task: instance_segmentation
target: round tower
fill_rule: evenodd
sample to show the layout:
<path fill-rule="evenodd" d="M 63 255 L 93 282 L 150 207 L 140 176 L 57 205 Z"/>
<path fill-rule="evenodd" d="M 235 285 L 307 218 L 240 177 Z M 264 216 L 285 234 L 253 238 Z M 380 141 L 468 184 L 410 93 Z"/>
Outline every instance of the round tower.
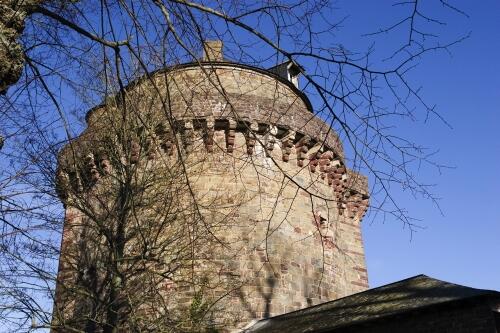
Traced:
<path fill-rule="evenodd" d="M 161 325 L 162 320 L 175 318 L 177 327 L 193 327 L 202 322 L 222 330 L 244 327 L 252 320 L 284 313 L 331 300 L 364 290 L 368 287 L 360 224 L 368 206 L 367 179 L 346 167 L 341 143 L 329 125 L 315 115 L 308 99 L 297 87 L 299 69 L 290 62 L 265 70 L 222 60 L 221 52 L 206 51 L 204 61 L 176 66 L 149 74 L 133 83 L 114 98 L 89 111 L 87 118 L 88 129 L 62 150 L 59 160 L 58 192 L 66 207 L 66 215 L 58 279 L 55 314 L 59 325 L 99 325 L 115 315 L 125 318 L 120 327 Z M 98 304 L 96 295 L 87 295 L 90 291 L 100 289 L 112 302 Z M 147 323 L 144 314 L 156 320 L 155 324 Z"/>

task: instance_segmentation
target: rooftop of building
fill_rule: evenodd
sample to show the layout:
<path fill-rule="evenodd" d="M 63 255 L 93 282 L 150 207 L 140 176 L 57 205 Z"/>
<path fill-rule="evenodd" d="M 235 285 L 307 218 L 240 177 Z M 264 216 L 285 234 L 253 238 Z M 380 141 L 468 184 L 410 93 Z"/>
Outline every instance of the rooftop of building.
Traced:
<path fill-rule="evenodd" d="M 364 323 L 373 320 L 405 313 L 443 304 L 475 299 L 483 297 L 492 297 L 500 300 L 500 292 L 489 290 L 477 289 L 451 283 L 432 278 L 425 275 L 420 275 L 332 301 L 259 321 L 244 332 L 264 332 L 268 333 L 279 332 L 321 332 Z"/>
<path fill-rule="evenodd" d="M 299 87 L 299 77 L 304 69 L 293 62 L 288 60 L 269 68 L 263 68 L 237 62 L 224 58 L 222 41 L 206 41 L 203 45 L 203 57 L 194 61 L 170 65 L 150 72 L 128 83 L 124 88 L 125 91 L 129 90 L 147 80 L 164 73 L 174 72 L 180 70 L 199 68 L 217 69 L 218 68 L 232 68 L 242 70 L 249 70 L 272 78 L 285 85 L 297 95 L 304 103 L 309 111 L 313 114 L 313 108 L 311 102 L 305 93 Z M 87 112 L 86 119 L 96 109 L 103 107 L 107 103 L 103 101 L 104 102 L 94 107 Z"/>

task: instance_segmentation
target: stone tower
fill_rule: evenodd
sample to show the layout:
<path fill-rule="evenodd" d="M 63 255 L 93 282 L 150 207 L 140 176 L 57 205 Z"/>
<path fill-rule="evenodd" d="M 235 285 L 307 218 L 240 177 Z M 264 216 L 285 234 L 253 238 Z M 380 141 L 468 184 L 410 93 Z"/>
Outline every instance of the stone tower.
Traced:
<path fill-rule="evenodd" d="M 116 97 L 89 111 L 86 118 L 88 127 L 83 134 L 65 147 L 59 157 L 58 192 L 66 207 L 66 214 L 56 295 L 55 319 L 56 325 L 99 325 L 99 318 L 122 311 L 140 327 L 142 318 L 135 311 L 160 319 L 166 312 L 179 317 L 179 326 L 194 325 L 193 311 L 221 330 L 245 327 L 253 319 L 281 314 L 365 290 L 368 286 L 360 224 L 368 206 L 367 179 L 345 166 L 342 145 L 330 126 L 314 115 L 309 99 L 297 88 L 300 69 L 290 62 L 265 70 L 223 60 L 221 43 L 206 43 L 203 61 L 175 66 L 151 73 L 131 84 Z M 121 301 L 101 306 L 88 293 L 97 288 Z M 141 272 L 130 276 L 138 264 L 126 258 L 140 258 Z M 145 240 L 144 232 L 151 238 L 152 229 L 155 233 L 155 243 Z M 181 318 L 185 312 L 190 313 L 188 321 Z M 161 302 L 164 309 L 153 314 Z M 156 294 L 148 289 L 149 285 L 155 285 Z M 141 203 L 129 203 L 140 196 Z M 188 256 L 178 249 L 190 249 Z M 156 264 L 148 263 L 148 258 L 155 258 Z"/>

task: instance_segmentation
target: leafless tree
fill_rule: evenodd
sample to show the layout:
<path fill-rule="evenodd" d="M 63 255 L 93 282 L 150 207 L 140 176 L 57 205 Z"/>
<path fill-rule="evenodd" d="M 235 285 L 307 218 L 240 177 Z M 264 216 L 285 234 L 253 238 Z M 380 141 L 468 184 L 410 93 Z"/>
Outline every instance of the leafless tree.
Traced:
<path fill-rule="evenodd" d="M 231 61 L 259 66 L 290 61 L 302 74 L 302 90 L 311 97 L 315 114 L 326 121 L 340 137 L 351 157 L 348 163 L 352 169 L 370 174 L 373 213 L 391 217 L 414 229 L 414 220 L 393 195 L 392 188 L 397 185 L 418 195 L 437 201 L 425 180 L 419 179 L 416 171 L 423 165 L 441 168 L 425 148 L 392 132 L 392 119 L 441 118 L 435 107 L 427 102 L 418 85 L 411 80 L 411 73 L 422 58 L 440 51 L 448 52 L 468 35 L 443 42 L 438 34 L 444 20 L 439 15 L 467 15 L 451 3 L 443 0 L 436 2 L 442 13 L 427 13 L 422 0 L 395 2 L 406 14 L 364 37 L 371 41 L 387 34 L 403 38 L 394 50 L 386 50 L 384 58 L 371 47 L 365 52 L 351 52 L 335 41 L 343 20 L 330 20 L 335 10 L 328 0 L 264 1 L 104 0 L 71 2 L 49 1 L 22 6 L 12 1 L 2 1 L 2 45 L 12 46 L 23 29 L 18 24 L 26 18 L 24 31 L 19 40 L 24 60 L 23 74 L 0 100 L 0 133 L 5 137 L 0 171 L 0 220 L 2 224 L 0 264 L 0 321 L 11 331 L 27 331 L 62 324 L 53 320 L 52 305 L 55 298 L 55 284 L 63 221 L 63 209 L 56 192 L 57 159 L 60 149 L 69 143 L 66 149 L 86 150 L 70 143 L 82 130 L 85 111 L 103 102 L 121 110 L 112 133 L 98 133 L 99 142 L 111 141 L 98 160 L 70 158 L 63 163 L 90 171 L 83 183 L 92 183 L 110 167 L 115 171 L 103 190 L 84 192 L 68 184 L 74 206 L 85 215 L 86 227 L 77 226 L 78 232 L 95 241 L 68 252 L 70 269 L 80 273 L 78 288 L 68 287 L 67 292 L 87 296 L 86 317 L 69 318 L 64 329 L 77 329 L 83 325 L 88 332 L 97 328 L 113 333 L 124 320 L 136 330 L 158 330 L 160 323 L 172 329 L 196 328 L 198 311 L 207 320 L 210 306 L 199 295 L 190 316 L 159 311 L 144 323 L 144 312 L 164 301 L 155 291 L 161 283 L 156 277 L 169 278 L 175 272 L 188 269 L 194 255 L 203 255 L 203 250 L 192 252 L 193 243 L 214 241 L 214 246 L 224 246 L 211 232 L 231 220 L 229 213 L 212 221 L 204 221 L 200 203 L 192 196 L 186 176 L 186 160 L 172 166 L 168 177 L 146 168 L 149 152 L 140 152 L 135 162 L 133 143 L 160 149 L 149 134 L 158 128 L 157 118 L 145 120 L 138 116 L 148 110 L 137 95 L 129 94 L 126 88 L 141 78 L 150 80 L 152 91 L 156 89 L 150 72 L 188 62 L 199 62 L 204 40 L 222 39 L 226 46 L 226 55 Z M 2 90 L 20 76 L 9 70 L 2 82 Z M 193 240 L 186 236 L 190 228 L 201 224 L 206 226 Z M 169 116 L 168 100 L 162 100 L 159 105 L 171 126 L 175 119 Z M 186 229 L 171 227 L 180 213 L 187 222 Z M 125 292 L 116 289 L 121 279 L 141 290 L 127 287 Z M 210 288 L 204 280 L 192 278 L 197 287 Z M 0 56 L 9 59 L 14 54 L 5 47 Z M 110 264 L 104 267 L 92 267 L 93 261 Z M 149 220 L 144 218 L 152 206 L 155 213 Z M 125 130 L 132 124 L 144 132 Z M 81 257 L 85 254 L 103 256 L 99 259 Z M 167 260 L 153 264 L 168 252 Z M 158 197 L 156 187 L 166 189 Z M 93 254 L 87 247 L 101 250 Z M 170 237 L 155 238 L 160 233 Z"/>

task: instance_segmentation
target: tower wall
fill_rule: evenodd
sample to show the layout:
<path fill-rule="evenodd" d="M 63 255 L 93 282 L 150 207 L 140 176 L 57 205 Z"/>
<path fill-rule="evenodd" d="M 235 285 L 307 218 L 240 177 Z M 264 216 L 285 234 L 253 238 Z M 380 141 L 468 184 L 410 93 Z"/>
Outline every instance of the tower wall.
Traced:
<path fill-rule="evenodd" d="M 78 284 L 77 274 L 82 248 L 76 245 L 92 241 L 91 231 L 84 231 L 90 220 L 89 213 L 80 208 L 80 197 L 91 198 L 106 195 L 117 167 L 101 152 L 103 143 L 123 128 L 140 129 L 136 140 L 132 134 L 128 142 L 129 150 L 123 148 L 123 164 L 133 164 L 141 175 L 152 173 L 157 177 L 181 169 L 189 188 L 173 200 L 179 205 L 197 202 L 196 211 L 203 217 L 190 224 L 188 214 L 166 232 L 188 238 L 195 232 L 199 232 L 201 238 L 190 242 L 179 241 L 178 246 L 189 243 L 194 249 L 190 268 L 183 266 L 159 283 L 169 308 L 189 308 L 200 289 L 213 306 L 214 321 L 227 329 L 244 326 L 252 319 L 276 315 L 352 294 L 368 287 L 360 223 L 368 205 L 367 178 L 345 168 L 341 143 L 329 125 L 313 115 L 308 100 L 291 85 L 266 72 L 239 65 L 223 63 L 210 63 L 203 66 L 189 65 L 154 74 L 153 80 L 139 81 L 129 86 L 124 102 L 114 101 L 93 109 L 87 116 L 88 129 L 60 154 L 59 191 L 67 210 L 61 257 L 57 304 L 66 304 L 65 308 L 77 312 L 79 300 L 69 294 L 65 285 Z M 128 118 L 123 116 L 123 104 L 129 108 Z M 153 211 L 143 210 L 145 215 L 154 215 Z M 111 142 L 119 142 L 122 138 L 111 138 Z M 144 192 L 162 192 L 160 188 Z M 180 277 L 191 276 L 190 282 Z"/>

